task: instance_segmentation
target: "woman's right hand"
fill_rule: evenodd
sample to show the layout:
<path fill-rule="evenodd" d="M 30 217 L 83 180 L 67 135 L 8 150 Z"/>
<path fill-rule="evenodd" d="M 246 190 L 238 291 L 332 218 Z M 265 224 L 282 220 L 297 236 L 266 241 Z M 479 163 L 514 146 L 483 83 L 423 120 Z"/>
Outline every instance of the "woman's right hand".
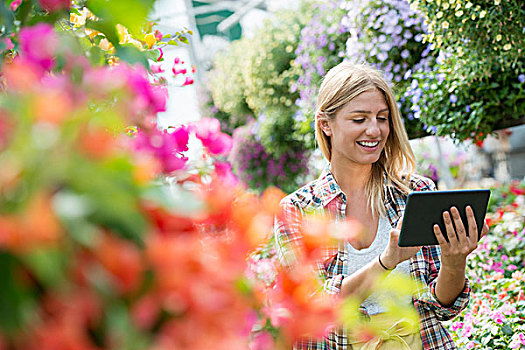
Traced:
<path fill-rule="evenodd" d="M 389 242 L 387 247 L 380 256 L 381 262 L 389 269 L 393 269 L 400 263 L 413 257 L 423 246 L 407 247 L 400 247 L 398 243 L 402 222 L 401 218 L 398 223 L 396 228 L 391 230 L 390 235 Z"/>

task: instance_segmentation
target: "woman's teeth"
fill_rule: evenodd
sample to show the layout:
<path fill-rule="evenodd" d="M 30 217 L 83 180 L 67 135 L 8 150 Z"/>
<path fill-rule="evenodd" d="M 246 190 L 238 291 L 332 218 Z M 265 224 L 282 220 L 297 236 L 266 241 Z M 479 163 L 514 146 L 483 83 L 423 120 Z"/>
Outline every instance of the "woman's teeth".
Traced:
<path fill-rule="evenodd" d="M 379 143 L 379 141 L 372 142 L 362 141 L 358 141 L 356 142 L 362 146 L 367 147 L 368 147 L 372 148 L 377 146 Z"/>

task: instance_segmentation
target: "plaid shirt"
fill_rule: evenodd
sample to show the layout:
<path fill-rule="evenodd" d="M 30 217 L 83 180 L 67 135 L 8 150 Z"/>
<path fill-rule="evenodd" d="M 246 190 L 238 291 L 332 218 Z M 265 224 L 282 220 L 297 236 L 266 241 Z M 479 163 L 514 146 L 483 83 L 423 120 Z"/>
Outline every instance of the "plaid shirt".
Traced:
<path fill-rule="evenodd" d="M 327 167 L 318 178 L 283 199 L 281 205 L 285 211 L 282 221 L 277 218 L 274 229 L 279 258 L 282 264 L 289 267 L 296 263 L 303 247 L 297 224 L 304 214 L 319 211 L 326 212 L 338 220 L 346 217 L 347 199 Z M 456 349 L 451 337 L 440 321 L 450 320 L 460 313 L 468 304 L 470 295 L 470 287 L 467 279 L 463 290 L 450 308 L 440 304 L 435 295 L 435 286 L 441 263 L 439 246 L 424 246 L 410 261 L 411 276 L 422 286 L 413 297 L 413 303 L 420 317 L 420 332 L 424 349 L 441 350 Z M 338 294 L 345 274 L 348 269 L 347 252 L 343 243 L 337 247 L 326 248 L 323 261 L 318 263 L 321 275 L 325 277 L 324 288 L 327 293 Z M 319 349 L 351 349 L 344 330 L 334 330 L 324 339 L 303 339 L 294 344 L 294 349 L 314 350 Z M 385 178 L 384 196 L 387 217 L 393 227 L 396 227 L 398 220 L 403 216 L 406 204 L 407 196 L 394 185 L 388 185 Z M 408 183 L 412 191 L 435 191 L 435 185 L 431 180 L 414 174 Z M 367 315 L 366 308 L 362 311 Z"/>

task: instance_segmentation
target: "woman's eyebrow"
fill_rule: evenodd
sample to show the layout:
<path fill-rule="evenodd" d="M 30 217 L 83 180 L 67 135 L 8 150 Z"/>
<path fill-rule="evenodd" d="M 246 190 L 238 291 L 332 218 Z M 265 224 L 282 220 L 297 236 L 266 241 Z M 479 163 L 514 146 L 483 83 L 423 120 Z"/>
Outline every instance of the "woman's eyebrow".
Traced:
<path fill-rule="evenodd" d="M 350 111 L 349 114 L 353 114 L 357 113 L 364 114 L 372 114 L 372 111 L 358 110 L 352 110 L 354 111 Z M 385 108 L 381 110 L 377 113 L 388 112 L 389 112 L 389 109 L 387 108 Z"/>

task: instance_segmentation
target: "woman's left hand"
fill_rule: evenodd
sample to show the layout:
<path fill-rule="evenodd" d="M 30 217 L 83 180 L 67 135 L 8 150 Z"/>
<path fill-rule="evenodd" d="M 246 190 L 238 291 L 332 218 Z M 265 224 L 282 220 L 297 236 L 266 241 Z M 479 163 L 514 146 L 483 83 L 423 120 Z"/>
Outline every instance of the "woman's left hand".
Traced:
<path fill-rule="evenodd" d="M 466 212 L 468 227 L 468 235 L 458 210 L 455 206 L 451 208 L 450 213 L 446 210 L 443 215 L 448 243 L 443 235 L 438 225 L 434 225 L 434 232 L 441 248 L 442 266 L 456 270 L 464 270 L 466 265 L 466 259 L 469 254 L 477 248 L 479 239 L 478 240 L 479 233 L 472 208 L 467 205 Z M 489 230 L 488 226 L 485 221 L 479 238 L 483 237 Z"/>

